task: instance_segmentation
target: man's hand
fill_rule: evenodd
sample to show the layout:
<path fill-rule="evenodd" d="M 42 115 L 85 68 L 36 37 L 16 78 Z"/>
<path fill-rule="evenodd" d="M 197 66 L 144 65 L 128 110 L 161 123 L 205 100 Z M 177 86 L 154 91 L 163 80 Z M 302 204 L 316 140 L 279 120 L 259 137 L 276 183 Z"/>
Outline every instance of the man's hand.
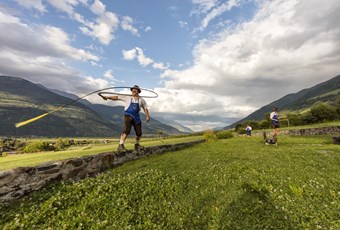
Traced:
<path fill-rule="evenodd" d="M 149 122 L 150 121 L 150 117 L 148 116 L 146 116 L 146 122 Z"/>

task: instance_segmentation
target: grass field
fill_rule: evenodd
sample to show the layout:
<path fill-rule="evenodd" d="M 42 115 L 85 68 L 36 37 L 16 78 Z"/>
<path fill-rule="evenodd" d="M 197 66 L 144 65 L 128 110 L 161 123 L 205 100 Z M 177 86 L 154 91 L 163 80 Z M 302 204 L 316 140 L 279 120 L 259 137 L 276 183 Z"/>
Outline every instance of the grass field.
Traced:
<path fill-rule="evenodd" d="M 278 146 L 267 146 L 262 143 L 262 138 L 258 137 L 249 138 L 237 137 L 229 139 L 210 141 L 179 151 L 143 158 L 112 169 L 96 178 L 89 178 L 79 182 L 55 184 L 0 209 L 0 229 L 340 229 L 340 146 L 331 144 L 330 137 L 299 137 L 281 136 Z"/>

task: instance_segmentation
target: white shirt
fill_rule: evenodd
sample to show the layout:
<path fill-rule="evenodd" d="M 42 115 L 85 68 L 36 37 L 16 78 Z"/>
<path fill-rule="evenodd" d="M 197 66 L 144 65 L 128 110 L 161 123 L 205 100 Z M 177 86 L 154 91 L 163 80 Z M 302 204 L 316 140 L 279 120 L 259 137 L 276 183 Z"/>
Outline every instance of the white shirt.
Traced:
<path fill-rule="evenodd" d="M 131 96 L 118 95 L 118 100 L 120 100 L 124 102 L 125 103 L 124 110 L 126 111 L 130 105 L 131 101 L 131 98 L 133 103 L 138 103 L 139 101 L 139 107 L 145 109 L 147 109 L 147 104 L 145 100 L 141 97 L 135 98 Z"/>
<path fill-rule="evenodd" d="M 274 119 L 275 114 L 277 117 L 278 115 L 278 113 L 274 111 L 270 113 L 270 119 L 272 120 L 276 120 L 277 122 L 277 119 Z"/>

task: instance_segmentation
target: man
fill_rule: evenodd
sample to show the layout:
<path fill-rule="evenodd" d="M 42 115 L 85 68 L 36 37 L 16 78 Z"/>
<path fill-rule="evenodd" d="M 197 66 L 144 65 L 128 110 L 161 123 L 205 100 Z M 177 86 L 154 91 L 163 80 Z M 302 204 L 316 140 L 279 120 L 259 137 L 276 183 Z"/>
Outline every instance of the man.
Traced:
<path fill-rule="evenodd" d="M 125 102 L 124 123 L 124 129 L 122 133 L 120 138 L 120 142 L 117 151 L 120 153 L 125 153 L 127 150 L 124 145 L 124 143 L 128 135 L 130 134 L 131 128 L 133 126 L 136 134 L 135 141 L 135 150 L 139 151 L 144 148 L 144 147 L 139 144 L 140 139 L 142 135 L 142 124 L 139 113 L 142 107 L 146 115 L 146 122 L 150 122 L 150 115 L 145 100 L 138 95 L 142 92 L 138 85 L 135 85 L 130 89 L 132 93 L 132 96 L 121 96 L 123 95 L 116 96 L 112 96 L 102 97 L 106 100 L 108 99 L 116 101 L 116 100 L 120 100 Z"/>
<path fill-rule="evenodd" d="M 274 136 L 276 137 L 279 133 L 279 121 L 278 108 L 274 108 L 273 112 L 270 113 L 270 118 L 272 122 L 273 132 L 273 138 Z"/>
<path fill-rule="evenodd" d="M 252 127 L 249 125 L 247 125 L 246 130 L 245 128 L 247 135 L 247 137 L 250 138 L 251 136 Z"/>

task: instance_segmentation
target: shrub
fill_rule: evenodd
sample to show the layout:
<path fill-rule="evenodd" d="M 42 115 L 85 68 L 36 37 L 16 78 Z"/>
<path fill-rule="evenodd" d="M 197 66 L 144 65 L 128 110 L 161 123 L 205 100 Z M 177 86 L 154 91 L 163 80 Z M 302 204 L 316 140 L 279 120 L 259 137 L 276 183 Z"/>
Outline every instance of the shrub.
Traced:
<path fill-rule="evenodd" d="M 56 150 L 63 150 L 69 147 L 73 144 L 74 144 L 74 141 L 69 139 L 58 139 L 56 143 L 55 142 L 55 146 Z"/>
<path fill-rule="evenodd" d="M 211 130 L 205 130 L 204 133 L 204 137 L 206 141 L 212 141 L 216 139 L 216 137 L 213 131 L 214 130 L 209 129 Z"/>
<path fill-rule="evenodd" d="M 29 153 L 43 151 L 50 151 L 55 149 L 55 147 L 47 142 L 43 141 L 35 141 L 31 143 L 30 143 L 23 148 L 23 152 Z"/>
<path fill-rule="evenodd" d="M 216 134 L 217 139 L 228 139 L 233 137 L 233 135 L 232 131 L 221 131 Z"/>
<path fill-rule="evenodd" d="M 324 103 L 318 103 L 312 107 L 310 113 L 314 121 L 317 122 L 332 121 L 336 119 L 337 117 L 337 113 L 335 108 L 331 106 Z"/>

